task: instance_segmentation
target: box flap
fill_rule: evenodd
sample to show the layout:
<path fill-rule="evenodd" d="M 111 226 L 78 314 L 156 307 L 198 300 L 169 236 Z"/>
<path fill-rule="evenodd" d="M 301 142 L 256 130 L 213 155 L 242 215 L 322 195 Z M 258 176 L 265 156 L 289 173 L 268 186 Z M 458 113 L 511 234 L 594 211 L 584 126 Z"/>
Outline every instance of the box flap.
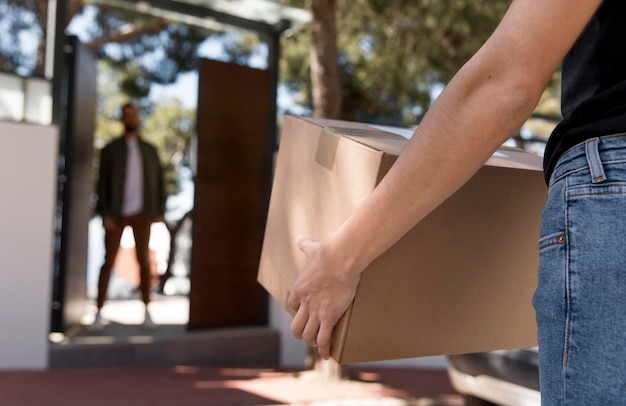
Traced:
<path fill-rule="evenodd" d="M 392 155 L 399 155 L 416 128 L 408 128 L 361 123 L 339 120 L 308 118 L 303 119 L 324 128 L 326 132 L 339 136 L 343 136 L 367 146 Z M 502 146 L 492 155 L 485 165 L 539 171 L 543 171 L 543 161 L 541 157 L 520 149 Z"/>

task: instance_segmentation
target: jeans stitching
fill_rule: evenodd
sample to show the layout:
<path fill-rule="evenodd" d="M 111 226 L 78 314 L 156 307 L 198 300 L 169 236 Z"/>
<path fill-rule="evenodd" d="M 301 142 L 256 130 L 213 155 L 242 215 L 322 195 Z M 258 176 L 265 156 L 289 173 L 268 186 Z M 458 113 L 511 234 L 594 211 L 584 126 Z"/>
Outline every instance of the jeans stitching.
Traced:
<path fill-rule="evenodd" d="M 566 368 L 568 361 L 570 346 L 571 324 L 571 304 L 571 293 L 570 254 L 571 250 L 569 248 L 570 241 L 569 228 L 569 205 L 567 199 L 567 190 L 571 179 L 567 178 L 565 187 L 563 190 L 564 195 L 563 200 L 565 203 L 565 227 L 564 231 L 566 243 L 565 249 L 566 263 L 565 275 L 566 303 L 566 319 L 564 343 L 563 353 L 562 384 L 563 395 L 562 397 L 564 404 L 565 402 L 567 390 L 566 389 L 567 382 L 566 375 Z"/>
<path fill-rule="evenodd" d="M 555 183 L 568 176 L 580 171 L 590 168 L 586 161 L 578 166 L 564 170 L 561 174 L 558 167 L 555 169 L 553 178 L 550 182 L 550 186 L 554 185 Z M 626 162 L 626 158 L 617 158 L 609 159 L 608 158 L 601 160 L 604 166 L 608 165 L 624 163 Z M 581 157 L 572 157 L 571 159 L 573 160 Z M 601 153 L 605 152 L 609 150 L 602 150 Z"/>
<path fill-rule="evenodd" d="M 566 171 L 554 177 L 554 178 L 550 184 L 550 188 L 551 187 L 556 183 L 562 179 L 572 174 L 586 169 L 587 168 L 587 164 L 586 164 L 579 166 Z"/>
<path fill-rule="evenodd" d="M 571 285 L 570 262 L 570 251 L 566 245 L 566 307 L 567 305 L 566 314 L 566 332 L 563 363 L 566 365 L 569 352 L 569 343 L 571 327 Z M 569 206 L 568 204 L 565 216 L 566 226 L 565 234 L 568 234 L 569 228 Z M 566 236 L 566 241 L 569 241 L 569 235 Z M 564 189 L 567 191 L 567 188 Z"/>
<path fill-rule="evenodd" d="M 622 182 L 616 182 L 614 183 L 608 183 L 601 185 L 592 186 L 586 185 L 582 185 L 570 187 L 567 193 L 567 198 L 575 198 L 599 196 L 612 195 L 626 195 L 626 183 Z"/>

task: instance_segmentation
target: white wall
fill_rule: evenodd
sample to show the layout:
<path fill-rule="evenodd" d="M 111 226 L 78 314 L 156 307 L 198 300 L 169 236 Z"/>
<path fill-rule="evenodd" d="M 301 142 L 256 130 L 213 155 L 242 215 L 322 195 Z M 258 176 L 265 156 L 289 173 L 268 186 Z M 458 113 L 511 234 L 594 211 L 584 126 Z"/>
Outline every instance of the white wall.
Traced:
<path fill-rule="evenodd" d="M 55 203 L 58 144 L 58 132 L 56 128 L 18 123 L 0 122 L 0 340 L 0 369 L 42 369 L 48 366 L 48 343 L 53 255 L 53 227 Z"/>

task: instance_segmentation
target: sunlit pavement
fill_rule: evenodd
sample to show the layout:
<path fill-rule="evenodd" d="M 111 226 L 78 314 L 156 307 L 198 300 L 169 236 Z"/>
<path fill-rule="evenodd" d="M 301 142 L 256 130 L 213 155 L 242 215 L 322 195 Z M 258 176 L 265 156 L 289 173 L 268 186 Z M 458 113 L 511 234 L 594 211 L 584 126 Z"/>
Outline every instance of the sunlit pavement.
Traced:
<path fill-rule="evenodd" d="M 413 406 L 440 405 L 457 406 L 463 404 L 462 398 L 452 388 L 445 370 L 440 368 L 434 369 L 386 366 L 346 366 L 346 377 L 341 380 L 330 380 L 313 371 L 260 368 L 211 367 L 179 365 L 174 367 L 157 366 L 101 367 L 85 367 L 54 369 L 46 371 L 0 371 L 0 397 L 2 406 L 42 406 L 114 405 L 118 406 L 167 405 L 184 406 L 207 405 L 289 405 L 334 406 L 355 405 Z M 101 334 L 83 334 L 71 339 L 78 345 L 111 336 L 117 340 L 129 340 L 114 331 L 121 326 L 139 324 L 143 319 L 143 305 L 139 299 L 110 300 L 103 311 L 110 332 Z M 183 334 L 188 312 L 188 299 L 184 297 L 172 297 L 156 295 L 151 307 L 154 320 L 164 328 L 151 334 L 167 334 L 164 324 L 182 329 L 171 334 Z M 90 324 L 95 309 L 91 302 L 83 323 Z"/>
<path fill-rule="evenodd" d="M 156 405 L 203 406 L 224 405 L 303 405 L 328 406 L 353 405 L 418 406 L 435 405 L 463 405 L 462 398 L 451 389 L 445 370 L 434 371 L 415 369 L 373 368 L 349 368 L 350 380 L 332 381 L 320 377 L 310 371 L 279 371 L 274 369 L 252 368 L 210 368 L 179 366 L 163 368 L 90 368 L 36 371 L 0 372 L 0 395 L 4 406 L 45 406 L 103 405 L 132 406 Z"/>

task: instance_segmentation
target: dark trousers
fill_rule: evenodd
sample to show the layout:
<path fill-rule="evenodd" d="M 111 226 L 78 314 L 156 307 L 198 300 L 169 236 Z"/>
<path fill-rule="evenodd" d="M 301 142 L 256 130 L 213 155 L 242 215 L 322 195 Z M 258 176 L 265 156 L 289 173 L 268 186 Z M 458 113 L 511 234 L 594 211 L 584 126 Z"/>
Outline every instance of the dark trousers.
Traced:
<path fill-rule="evenodd" d="M 145 304 L 150 303 L 151 279 L 151 274 L 149 258 L 149 245 L 151 224 L 150 220 L 140 214 L 121 218 L 123 219 L 119 220 L 115 229 L 111 230 L 105 230 L 105 259 L 100 271 L 98 289 L 97 306 L 99 310 L 102 307 L 106 298 L 111 273 L 119 247 L 122 234 L 125 227 L 128 226 L 132 227 L 135 242 L 137 259 L 140 269 L 140 290 L 142 295 L 142 299 Z"/>

